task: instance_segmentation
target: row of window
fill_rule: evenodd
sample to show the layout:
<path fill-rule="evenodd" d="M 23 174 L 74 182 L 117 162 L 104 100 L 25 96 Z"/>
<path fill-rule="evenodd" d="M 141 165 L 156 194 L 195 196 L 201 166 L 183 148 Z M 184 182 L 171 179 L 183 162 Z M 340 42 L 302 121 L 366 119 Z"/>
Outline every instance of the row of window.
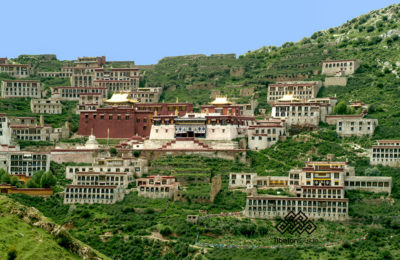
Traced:
<path fill-rule="evenodd" d="M 339 132 L 344 131 L 342 127 L 339 127 L 338 130 Z M 355 128 L 354 127 L 350 127 L 350 131 L 354 132 Z M 363 131 L 363 127 L 359 127 L 358 131 Z M 367 127 L 367 131 L 370 131 L 371 129 L 371 127 Z"/>
<path fill-rule="evenodd" d="M 269 94 L 270 95 L 278 95 L 283 97 L 283 95 L 285 95 L 289 94 L 289 91 L 285 90 L 287 91 L 280 91 L 282 90 L 277 91 L 273 89 L 270 89 Z M 296 95 L 308 95 L 308 96 L 312 95 L 312 91 L 310 90 L 308 91 L 290 91 L 290 94 L 293 94 L 296 98 Z"/>
<path fill-rule="evenodd" d="M 303 194 L 342 194 L 342 192 L 341 190 L 333 189 L 304 189 L 303 192 Z"/>
<path fill-rule="evenodd" d="M 106 77 L 110 76 L 112 77 L 114 76 L 119 77 L 123 76 L 127 77 L 131 77 L 132 73 L 132 72 L 115 72 L 101 73 L 97 72 L 96 75 L 98 77 L 102 77 L 106 76 Z M 137 74 L 137 72 L 135 71 L 133 71 L 133 74 L 135 77 Z"/>
<path fill-rule="evenodd" d="M 326 207 L 327 206 L 347 207 L 347 202 L 340 202 L 332 201 L 334 202 L 328 201 L 309 201 L 303 200 L 305 201 L 299 200 L 255 200 L 249 199 L 248 201 L 248 205 L 266 205 L 271 206 L 274 208 L 281 205 L 302 206 Z"/>
<path fill-rule="evenodd" d="M 115 176 L 116 177 L 112 176 L 77 176 L 77 180 L 80 181 L 90 180 L 95 181 L 101 180 L 102 181 L 117 181 L 121 180 L 122 181 L 124 180 L 124 176 L 119 176 L 121 177 Z"/>
<path fill-rule="evenodd" d="M 258 140 L 262 140 L 264 139 L 269 142 L 274 141 L 276 141 L 277 138 L 274 137 L 270 138 L 272 137 L 268 137 L 258 136 Z M 255 140 L 255 136 L 252 136 L 251 140 Z"/>
<path fill-rule="evenodd" d="M 148 187 L 140 187 L 140 191 L 153 192 L 169 192 L 169 187 L 150 187 L 152 188 Z"/>
<path fill-rule="evenodd" d="M 302 212 L 307 213 L 346 213 L 347 211 L 347 209 L 335 208 L 304 208 L 303 207 Z M 250 207 L 249 206 L 248 211 L 253 211 L 253 212 L 257 211 L 262 212 L 260 211 L 269 212 L 275 212 L 288 211 L 288 212 L 292 211 L 296 211 L 296 208 L 288 207 L 287 208 L 285 207 L 279 208 L 281 207 L 276 208 L 272 207 L 268 207 L 268 209 L 265 207 Z"/>
<path fill-rule="evenodd" d="M 389 187 L 389 182 L 378 182 L 360 181 L 345 181 L 345 186 L 348 187 Z"/>
<path fill-rule="evenodd" d="M 69 168 L 69 172 L 71 173 L 80 172 L 89 172 L 93 171 L 98 172 L 129 172 L 130 170 L 130 168 L 115 168 L 107 167 L 103 169 L 104 168 L 97 168 L 89 167 L 91 168 L 82 167 L 80 168 Z M 138 162 L 130 162 L 130 164 L 131 166 L 136 165 L 138 165 Z M 135 167 L 134 170 L 136 172 L 140 172 L 140 167 Z M 98 178 L 98 176 L 86 176 L 86 178 L 90 178 L 88 177 L 94 178 Z"/>
<path fill-rule="evenodd" d="M 374 147 L 373 152 L 384 153 L 391 153 L 395 152 L 396 153 L 400 152 L 400 149 L 395 149 L 397 148 L 393 149 L 385 149 L 375 148 Z"/>
<path fill-rule="evenodd" d="M 31 159 L 34 160 L 46 160 L 47 156 L 48 155 L 35 155 L 35 154 L 31 156 Z M 27 157 L 24 155 L 11 155 L 11 160 L 20 160 L 25 159 L 26 161 Z"/>
<path fill-rule="evenodd" d="M 25 96 L 29 95 L 27 96 L 40 97 L 39 92 L 35 91 L 27 92 L 20 93 L 22 92 L 11 92 L 5 91 L 3 95 L 4 96 Z"/>
<path fill-rule="evenodd" d="M 340 67 L 347 67 L 347 65 L 348 63 L 350 67 L 351 66 L 353 65 L 353 62 L 348 62 L 350 63 L 344 62 L 344 63 L 342 62 L 340 63 L 327 63 L 325 64 L 325 68 Z"/>
<path fill-rule="evenodd" d="M 373 156 L 375 158 L 393 158 L 395 159 L 400 158 L 400 153 L 394 153 L 390 154 L 386 153 L 378 154 L 380 153 L 374 153 Z"/>
<path fill-rule="evenodd" d="M 66 193 L 87 193 L 85 192 L 92 193 L 114 193 L 114 189 L 106 188 L 68 188 L 70 187 L 66 188 Z"/>
<path fill-rule="evenodd" d="M 82 195 L 81 194 L 77 195 L 79 194 L 72 195 L 74 194 L 68 195 L 70 194 L 66 194 L 65 197 L 67 199 L 79 199 L 98 199 L 113 200 L 114 198 L 114 196 L 112 195 L 94 195 L 88 194 L 86 197 L 86 194 Z M 69 201 L 72 202 L 73 200 Z"/>

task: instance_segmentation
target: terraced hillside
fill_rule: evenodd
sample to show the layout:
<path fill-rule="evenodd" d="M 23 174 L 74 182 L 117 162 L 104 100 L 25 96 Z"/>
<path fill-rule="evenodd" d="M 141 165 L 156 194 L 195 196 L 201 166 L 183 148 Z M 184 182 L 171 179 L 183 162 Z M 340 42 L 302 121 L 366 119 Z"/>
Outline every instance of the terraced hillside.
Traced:
<path fill-rule="evenodd" d="M 240 97 L 239 92 L 240 88 L 254 88 L 259 102 L 259 108 L 269 108 L 266 102 L 267 86 L 270 82 L 293 80 L 324 80 L 325 76 L 320 74 L 322 61 L 329 59 L 357 59 L 361 60 L 361 66 L 345 87 L 330 87 L 319 92 L 321 97 L 331 96 L 336 94 L 338 98 L 346 101 L 359 100 L 367 104 L 372 104 L 374 109 L 370 111 L 370 116 L 379 119 L 381 127 L 377 129 L 374 138 L 400 138 L 400 132 L 396 130 L 399 126 L 400 97 L 398 72 L 400 74 L 400 5 L 393 5 L 383 9 L 374 11 L 356 18 L 340 26 L 317 32 L 297 43 L 291 42 L 285 43 L 280 47 L 270 46 L 249 52 L 235 59 L 230 56 L 219 58 L 215 56 L 185 56 L 162 59 L 154 68 L 145 72 L 145 79 L 149 86 L 156 83 L 164 88 L 163 101 L 174 101 L 176 96 L 183 101 L 193 102 L 197 104 L 204 104 L 211 101 L 211 91 L 217 91 L 232 98 L 238 98 L 238 102 L 247 102 L 250 97 Z M 235 69 L 240 69 L 240 74 L 234 74 Z"/>

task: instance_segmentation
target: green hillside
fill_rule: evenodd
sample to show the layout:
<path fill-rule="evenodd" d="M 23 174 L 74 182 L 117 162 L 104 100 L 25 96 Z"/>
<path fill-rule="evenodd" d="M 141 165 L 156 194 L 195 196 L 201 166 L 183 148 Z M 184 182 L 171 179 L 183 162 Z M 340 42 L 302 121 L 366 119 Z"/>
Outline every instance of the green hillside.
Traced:
<path fill-rule="evenodd" d="M 296 132 L 267 149 L 259 151 L 247 151 L 247 163 L 190 155 L 161 157 L 156 160 L 150 160 L 148 174 L 173 175 L 184 185 L 185 202 L 139 197 L 137 191 L 126 194 L 124 200 L 111 205 L 98 204 L 72 205 L 63 205 L 63 195 L 59 193 L 48 198 L 15 194 L 0 198 L 0 259 L 5 258 L 8 250 L 14 245 L 19 259 L 79 259 L 65 248 L 65 241 L 58 239 L 38 227 L 29 225 L 21 215 L 12 213 L 35 206 L 46 217 L 67 229 L 66 234 L 77 243 L 84 243 L 113 259 L 366 259 L 397 259 L 400 253 L 400 169 L 380 166 L 371 167 L 367 151 L 376 139 L 400 139 L 400 38 L 400 5 L 393 5 L 356 18 L 338 27 L 315 33 L 296 43 L 288 42 L 279 47 L 271 46 L 261 48 L 237 57 L 231 54 L 221 55 L 192 55 L 162 58 L 155 66 L 143 66 L 143 86 L 162 87 L 164 91 L 161 99 L 166 102 L 185 101 L 194 103 L 196 107 L 211 101 L 211 94 L 216 91 L 240 103 L 248 102 L 252 96 L 240 96 L 241 89 L 254 88 L 259 107 L 269 109 L 267 102 L 267 86 L 271 82 L 297 80 L 324 80 L 325 76 L 321 74 L 322 61 L 329 59 L 360 59 L 361 65 L 354 75 L 350 76 L 346 86 L 322 87 L 319 93 L 320 97 L 337 96 L 339 100 L 347 103 L 358 100 L 370 105 L 368 117 L 379 119 L 379 125 L 371 139 L 366 137 L 339 138 L 333 126 L 321 123 L 319 130 Z M 274 248 L 281 245 L 274 238 L 299 238 L 295 235 L 281 234 L 275 229 L 276 219 L 256 219 L 228 216 L 209 216 L 195 225 L 186 222 L 187 215 L 207 215 L 243 211 L 246 203 L 246 192 L 228 190 L 229 172 L 254 172 L 259 175 L 286 176 L 290 169 L 303 166 L 307 160 L 323 161 L 332 154 L 335 160 L 342 161 L 348 160 L 350 165 L 355 167 L 356 176 L 366 176 L 373 172 L 378 176 L 393 177 L 392 194 L 355 191 L 346 192 L 346 196 L 349 200 L 349 220 L 342 222 L 316 220 L 317 230 L 305 238 L 314 239 L 315 243 L 300 243 L 299 247 Z M 41 56 L 21 55 L 14 61 L 33 64 L 36 69 L 56 71 L 69 62 L 57 60 L 54 56 Z M 68 120 L 76 132 L 79 117 L 73 113 L 76 102 L 63 102 L 63 115 L 45 116 L 45 122 L 59 127 Z M 27 105 L 28 99 L 0 100 L 0 111 L 10 115 L 33 116 Z M 222 174 L 222 189 L 212 204 L 200 202 L 209 196 L 211 177 Z M 195 242 L 212 244 L 245 245 L 247 248 L 201 248 Z M 52 162 L 52 171 L 62 177 L 65 172 L 65 166 Z M 53 84 L 70 84 L 58 79 L 43 79 L 47 89 Z M 285 194 L 286 190 L 259 190 L 272 195 Z M 326 242 L 344 242 L 334 247 L 325 247 Z M 251 246 L 274 246 L 267 249 L 252 249 Z M 59 178 L 59 186 L 65 186 L 65 179 Z M 366 235 L 366 240 L 350 241 Z"/>
<path fill-rule="evenodd" d="M 232 98 L 238 98 L 240 89 L 251 87 L 256 89 L 260 108 L 268 108 L 266 101 L 267 86 L 270 82 L 292 80 L 324 80 L 325 76 L 320 74 L 322 61 L 329 59 L 357 59 L 361 60 L 361 66 L 354 76 L 350 78 L 347 87 L 329 87 L 320 91 L 320 96 L 324 97 L 337 95 L 338 99 L 348 101 L 360 100 L 365 103 L 373 105 L 375 111 L 371 110 L 370 117 L 379 119 L 379 126 L 373 138 L 400 138 L 400 133 L 399 129 L 400 93 L 399 89 L 400 81 L 397 76 L 400 71 L 400 5 L 393 5 L 383 9 L 374 11 L 356 18 L 340 26 L 323 31 L 316 32 L 296 43 L 288 42 L 279 47 L 272 46 L 264 47 L 235 58 L 230 55 L 216 55 L 206 56 L 202 55 L 164 58 L 154 68 L 145 72 L 145 81 L 147 85 L 164 87 L 163 99 L 168 102 L 175 101 L 176 96 L 182 101 L 192 102 L 196 104 L 204 104 L 209 102 L 211 91 L 216 90 Z M 243 75 L 239 76 L 232 75 L 231 71 L 243 69 Z M 238 102 L 246 102 L 249 98 L 241 97 Z"/>
<path fill-rule="evenodd" d="M 63 247 L 58 244 L 54 237 L 41 228 L 33 227 L 11 212 L 14 206 L 8 197 L 0 196 L 0 231 L 1 235 L 0 242 L 0 259 L 7 259 L 7 252 L 12 248 L 16 249 L 17 259 L 81 259 L 81 258 L 73 254 Z"/>

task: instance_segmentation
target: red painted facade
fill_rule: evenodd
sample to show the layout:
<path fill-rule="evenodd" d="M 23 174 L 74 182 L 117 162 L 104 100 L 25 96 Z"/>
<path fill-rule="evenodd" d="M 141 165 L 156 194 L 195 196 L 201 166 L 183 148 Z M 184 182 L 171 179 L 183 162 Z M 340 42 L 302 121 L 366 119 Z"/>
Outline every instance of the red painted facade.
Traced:
<path fill-rule="evenodd" d="M 201 112 L 204 113 L 213 113 L 221 113 L 221 115 L 234 115 L 238 116 L 242 115 L 241 106 L 235 105 L 224 105 L 220 106 L 212 105 L 202 105 L 201 108 Z"/>
<path fill-rule="evenodd" d="M 177 109 L 179 116 L 182 116 L 188 112 L 193 112 L 193 105 L 188 103 L 165 103 L 153 104 L 149 103 L 147 104 L 135 104 L 134 107 L 111 107 L 99 108 L 94 111 L 82 111 L 80 114 L 80 118 L 78 134 L 86 136 L 90 135 L 92 130 L 96 138 L 128 138 L 138 135 L 136 136 L 149 137 L 152 123 L 152 119 L 156 110 L 158 115 L 175 115 Z"/>

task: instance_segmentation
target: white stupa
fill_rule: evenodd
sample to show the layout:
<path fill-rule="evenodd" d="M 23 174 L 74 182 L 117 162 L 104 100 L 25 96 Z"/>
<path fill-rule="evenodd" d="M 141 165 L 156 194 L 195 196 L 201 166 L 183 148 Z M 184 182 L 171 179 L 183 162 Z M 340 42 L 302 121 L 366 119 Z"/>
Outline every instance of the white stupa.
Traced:
<path fill-rule="evenodd" d="M 91 135 L 89 136 L 87 141 L 84 146 L 78 146 L 77 149 L 98 149 L 99 147 L 99 145 L 97 141 L 95 136 L 93 134 L 93 129 L 91 129 Z"/>

